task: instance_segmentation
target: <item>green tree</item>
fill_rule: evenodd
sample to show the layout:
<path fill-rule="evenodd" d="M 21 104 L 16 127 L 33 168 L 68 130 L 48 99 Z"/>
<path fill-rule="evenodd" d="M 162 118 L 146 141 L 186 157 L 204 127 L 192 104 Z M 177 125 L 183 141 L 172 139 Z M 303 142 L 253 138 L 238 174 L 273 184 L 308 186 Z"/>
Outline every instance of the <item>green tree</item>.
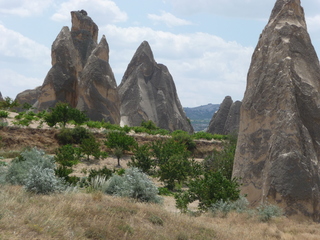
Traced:
<path fill-rule="evenodd" d="M 113 132 L 109 132 L 106 137 L 107 139 L 107 141 L 105 141 L 105 145 L 109 148 L 112 149 L 113 153 L 117 158 L 118 162 L 118 167 L 120 167 L 120 159 L 123 155 L 125 151 L 129 151 L 131 148 L 137 144 L 135 140 L 132 136 L 127 135 L 125 132 L 120 131 L 111 131 Z"/>
<path fill-rule="evenodd" d="M 141 127 L 143 127 L 149 130 L 155 130 L 159 129 L 153 121 L 149 120 L 147 121 L 142 121 L 141 123 Z"/>
<path fill-rule="evenodd" d="M 152 174 L 155 167 L 155 162 L 153 158 L 152 160 L 152 154 L 150 150 L 151 149 L 149 144 L 144 144 L 140 146 L 138 145 L 136 145 L 133 149 L 133 156 L 131 157 L 131 161 L 127 164 L 131 167 L 135 167 L 138 168 L 143 171 L 143 172 L 148 174 Z"/>
<path fill-rule="evenodd" d="M 61 102 L 56 104 L 55 108 L 51 108 L 51 112 L 47 114 L 44 118 L 45 122 L 51 127 L 55 126 L 57 123 L 61 123 L 64 129 L 66 125 L 69 121 L 73 120 L 76 124 L 81 124 L 88 120 L 88 118 L 85 114 L 85 113 L 77 109 L 70 107 L 70 105 L 66 103 L 61 103 Z"/>
<path fill-rule="evenodd" d="M 18 107 L 19 105 L 19 103 L 15 100 L 14 100 L 9 97 L 5 97 L 3 101 L 0 101 L 0 109 L 7 110 L 9 110 L 15 107 Z"/>
<path fill-rule="evenodd" d="M 218 201 L 234 201 L 238 199 L 240 195 L 239 185 L 236 178 L 231 180 L 226 178 L 221 172 L 208 171 L 210 172 L 204 172 L 203 176 L 200 176 L 190 181 L 188 185 L 189 189 L 185 192 L 175 195 L 177 208 L 178 207 L 183 210 L 187 209 L 187 205 L 195 200 L 199 200 L 199 204 L 198 208 L 203 211 L 205 211 L 215 203 Z"/>
<path fill-rule="evenodd" d="M 87 160 L 89 160 L 90 156 L 94 156 L 97 159 L 99 159 L 101 155 L 100 147 L 100 143 L 96 141 L 97 140 L 93 137 L 91 137 L 83 139 L 80 145 L 80 152 L 86 155 L 87 156 Z"/>

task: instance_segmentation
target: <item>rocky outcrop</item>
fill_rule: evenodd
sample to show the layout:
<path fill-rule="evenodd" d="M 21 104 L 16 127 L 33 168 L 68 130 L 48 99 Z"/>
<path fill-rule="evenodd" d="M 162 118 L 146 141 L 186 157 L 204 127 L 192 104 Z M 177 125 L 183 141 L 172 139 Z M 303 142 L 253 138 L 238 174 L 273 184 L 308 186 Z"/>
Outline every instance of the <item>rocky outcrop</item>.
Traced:
<path fill-rule="evenodd" d="M 118 88 L 121 101 L 121 106 L 120 110 L 121 118 L 121 125 L 136 126 L 140 126 L 142 121 L 152 120 L 158 127 L 173 131 L 179 129 L 192 133 L 193 129 L 184 112 L 178 97 L 174 82 L 166 66 L 157 63 L 154 59 L 153 54 L 148 42 L 144 41 L 137 50 L 128 66 L 121 83 Z"/>
<path fill-rule="evenodd" d="M 212 134 L 221 134 L 226 135 L 231 133 L 235 133 L 238 131 L 240 118 L 240 110 L 241 102 L 239 101 L 233 102 L 232 98 L 230 96 L 226 96 L 222 103 L 221 104 L 218 111 L 214 113 L 214 114 L 209 124 L 207 131 L 208 132 Z"/>
<path fill-rule="evenodd" d="M 33 105 L 35 104 L 37 100 L 40 95 L 41 91 L 41 87 L 37 87 L 37 88 L 29 90 L 26 90 L 18 94 L 15 99 L 19 104 L 20 105 L 16 110 L 19 112 L 24 110 L 22 107 L 23 104 L 26 103 L 32 106 Z"/>
<path fill-rule="evenodd" d="M 230 134 L 238 134 L 240 121 L 240 110 L 242 102 L 240 101 L 235 101 L 237 102 L 233 102 L 230 108 L 227 119 L 225 123 L 224 129 L 224 133 L 225 135 Z"/>
<path fill-rule="evenodd" d="M 320 195 L 319 191 L 320 127 L 320 72 L 319 61 L 308 34 L 303 9 L 300 5 L 300 0 L 277 0 L 268 23 L 261 35 L 257 46 L 254 52 L 248 75 L 247 86 L 241 109 L 240 127 L 236 152 L 233 176 L 239 178 L 242 184 L 241 189 L 241 194 L 247 194 L 249 202 L 253 205 L 267 202 L 280 205 L 287 215 L 301 215 L 312 217 L 314 221 L 319 221 Z"/>
<path fill-rule="evenodd" d="M 48 73 L 41 88 L 41 93 L 37 101 L 34 106 L 38 111 L 52 107 L 58 102 L 67 102 L 73 107 L 86 111 L 89 118 L 93 120 L 105 120 L 114 123 L 119 123 L 120 119 L 120 104 L 117 92 L 115 79 L 109 63 L 109 48 L 104 35 L 99 44 L 97 43 L 98 27 L 87 14 L 84 10 L 71 12 L 72 22 L 71 32 L 68 27 L 63 27 L 52 46 L 52 67 Z"/>

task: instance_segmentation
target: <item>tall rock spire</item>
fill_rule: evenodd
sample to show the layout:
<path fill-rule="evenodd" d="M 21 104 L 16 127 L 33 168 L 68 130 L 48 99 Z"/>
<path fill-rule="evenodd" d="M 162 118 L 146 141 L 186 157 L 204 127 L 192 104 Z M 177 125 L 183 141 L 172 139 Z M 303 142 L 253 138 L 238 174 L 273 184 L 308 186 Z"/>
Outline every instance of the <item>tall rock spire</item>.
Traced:
<path fill-rule="evenodd" d="M 166 66 L 157 63 L 154 59 L 152 51 L 148 42 L 143 41 L 137 50 L 128 66 L 121 83 L 118 88 L 121 101 L 121 106 L 120 110 L 121 118 L 121 124 L 131 126 L 140 126 L 142 121 L 152 120 L 158 127 L 173 131 L 179 129 L 192 133 L 193 129 L 187 118 L 179 100 L 173 79 Z"/>
<path fill-rule="evenodd" d="M 234 166 L 234 177 L 240 177 L 242 184 L 242 193 L 247 195 L 252 205 L 268 202 L 282 206 L 288 216 L 297 214 L 312 217 L 314 221 L 319 221 L 319 207 L 320 195 L 319 191 L 320 127 L 320 71 L 319 60 L 312 45 L 307 29 L 303 9 L 300 5 L 300 0 L 277 0 L 268 23 L 261 35 L 253 56 L 247 79 L 247 86 L 241 109 L 241 114 L 239 134 Z"/>
<path fill-rule="evenodd" d="M 104 120 L 113 123 L 120 124 L 120 102 L 117 90 L 116 82 L 111 68 L 109 64 L 109 47 L 104 35 L 99 44 L 97 43 L 98 31 L 98 27 L 88 15 L 86 11 L 71 11 L 72 25 L 71 32 L 68 27 L 63 27 L 52 46 L 52 66 L 47 75 L 41 88 L 40 94 L 34 106 L 37 110 L 42 110 L 54 107 L 57 102 L 68 102 L 72 107 L 76 107 L 81 110 L 85 111 L 90 119 L 99 121 Z"/>

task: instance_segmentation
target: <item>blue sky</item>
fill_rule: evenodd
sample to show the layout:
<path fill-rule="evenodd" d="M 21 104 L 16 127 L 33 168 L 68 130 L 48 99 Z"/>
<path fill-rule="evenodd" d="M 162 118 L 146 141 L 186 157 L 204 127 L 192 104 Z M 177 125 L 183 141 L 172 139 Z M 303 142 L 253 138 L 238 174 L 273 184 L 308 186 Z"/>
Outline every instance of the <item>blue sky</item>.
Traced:
<path fill-rule="evenodd" d="M 21 91 L 34 88 L 41 85 L 51 65 L 51 45 L 63 26 L 71 26 L 70 11 L 85 9 L 99 28 L 99 39 L 104 33 L 109 44 L 110 50 L 110 64 L 119 85 L 123 75 L 134 53 L 142 41 L 148 41 L 153 51 L 156 61 L 167 66 L 175 82 L 180 100 L 184 107 L 193 107 L 213 103 L 220 103 L 226 95 L 232 96 L 233 100 L 242 100 L 246 84 L 246 78 L 252 54 L 258 40 L 259 36 L 267 22 L 276 0 L 134 0 L 5 0 L 0 0 L 0 90 L 3 96 L 14 98 Z M 308 30 L 317 53 L 320 53 L 320 0 L 300 0 L 305 10 Z"/>

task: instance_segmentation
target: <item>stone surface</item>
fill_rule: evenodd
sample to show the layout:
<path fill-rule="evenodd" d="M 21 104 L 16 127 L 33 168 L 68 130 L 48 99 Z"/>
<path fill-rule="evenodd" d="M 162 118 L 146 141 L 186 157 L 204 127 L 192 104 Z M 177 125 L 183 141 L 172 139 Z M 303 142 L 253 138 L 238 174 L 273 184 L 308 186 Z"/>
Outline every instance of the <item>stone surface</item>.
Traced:
<path fill-rule="evenodd" d="M 121 83 L 118 88 L 121 101 L 121 106 L 120 110 L 121 118 L 121 125 L 136 126 L 140 126 L 142 121 L 147 120 L 151 120 L 159 127 L 173 131 L 179 129 L 192 133 L 193 129 L 187 118 L 179 100 L 173 79 L 166 66 L 156 63 L 151 49 L 148 42 L 144 41 L 137 50 L 128 66 Z"/>
<path fill-rule="evenodd" d="M 233 102 L 230 108 L 227 119 L 225 123 L 224 129 L 224 133 L 225 135 L 230 134 L 238 134 L 240 121 L 240 110 L 242 102 L 240 101 L 237 101 Z"/>
<path fill-rule="evenodd" d="M 72 106 L 85 111 L 90 119 L 95 120 L 103 120 L 119 124 L 120 120 L 119 99 L 116 87 L 116 82 L 113 73 L 109 64 L 109 48 L 104 35 L 99 44 L 97 43 L 98 27 L 87 14 L 84 10 L 71 12 L 72 22 L 71 32 L 68 27 L 63 27 L 52 46 L 52 66 L 47 75 L 41 88 L 40 96 L 34 106 L 39 111 L 53 107 L 58 102 L 67 102 Z"/>
<path fill-rule="evenodd" d="M 31 106 L 34 105 L 40 95 L 41 91 L 41 87 L 36 87 L 38 88 L 27 90 L 26 90 L 18 94 L 15 99 L 20 105 L 21 106 L 16 109 L 19 112 L 24 110 L 21 105 L 22 105 L 25 103 L 27 103 L 31 105 Z"/>
<path fill-rule="evenodd" d="M 283 207 L 286 215 L 297 215 L 311 217 L 315 221 L 319 221 L 319 203 L 320 199 L 319 188 L 320 126 L 320 73 L 319 60 L 312 45 L 306 26 L 303 9 L 299 0 L 277 0 L 268 23 L 261 35 L 257 46 L 254 52 L 248 75 L 246 92 L 242 103 L 240 125 L 233 175 L 239 178 L 242 184 L 240 193 L 248 195 L 248 199 L 252 205 L 268 202 Z"/>
<path fill-rule="evenodd" d="M 211 133 L 212 134 L 225 134 L 225 125 L 228 118 L 229 112 L 233 102 L 232 98 L 230 96 L 226 96 L 222 103 L 221 104 L 218 111 L 214 113 L 214 114 L 209 124 L 209 126 L 207 132 Z"/>

